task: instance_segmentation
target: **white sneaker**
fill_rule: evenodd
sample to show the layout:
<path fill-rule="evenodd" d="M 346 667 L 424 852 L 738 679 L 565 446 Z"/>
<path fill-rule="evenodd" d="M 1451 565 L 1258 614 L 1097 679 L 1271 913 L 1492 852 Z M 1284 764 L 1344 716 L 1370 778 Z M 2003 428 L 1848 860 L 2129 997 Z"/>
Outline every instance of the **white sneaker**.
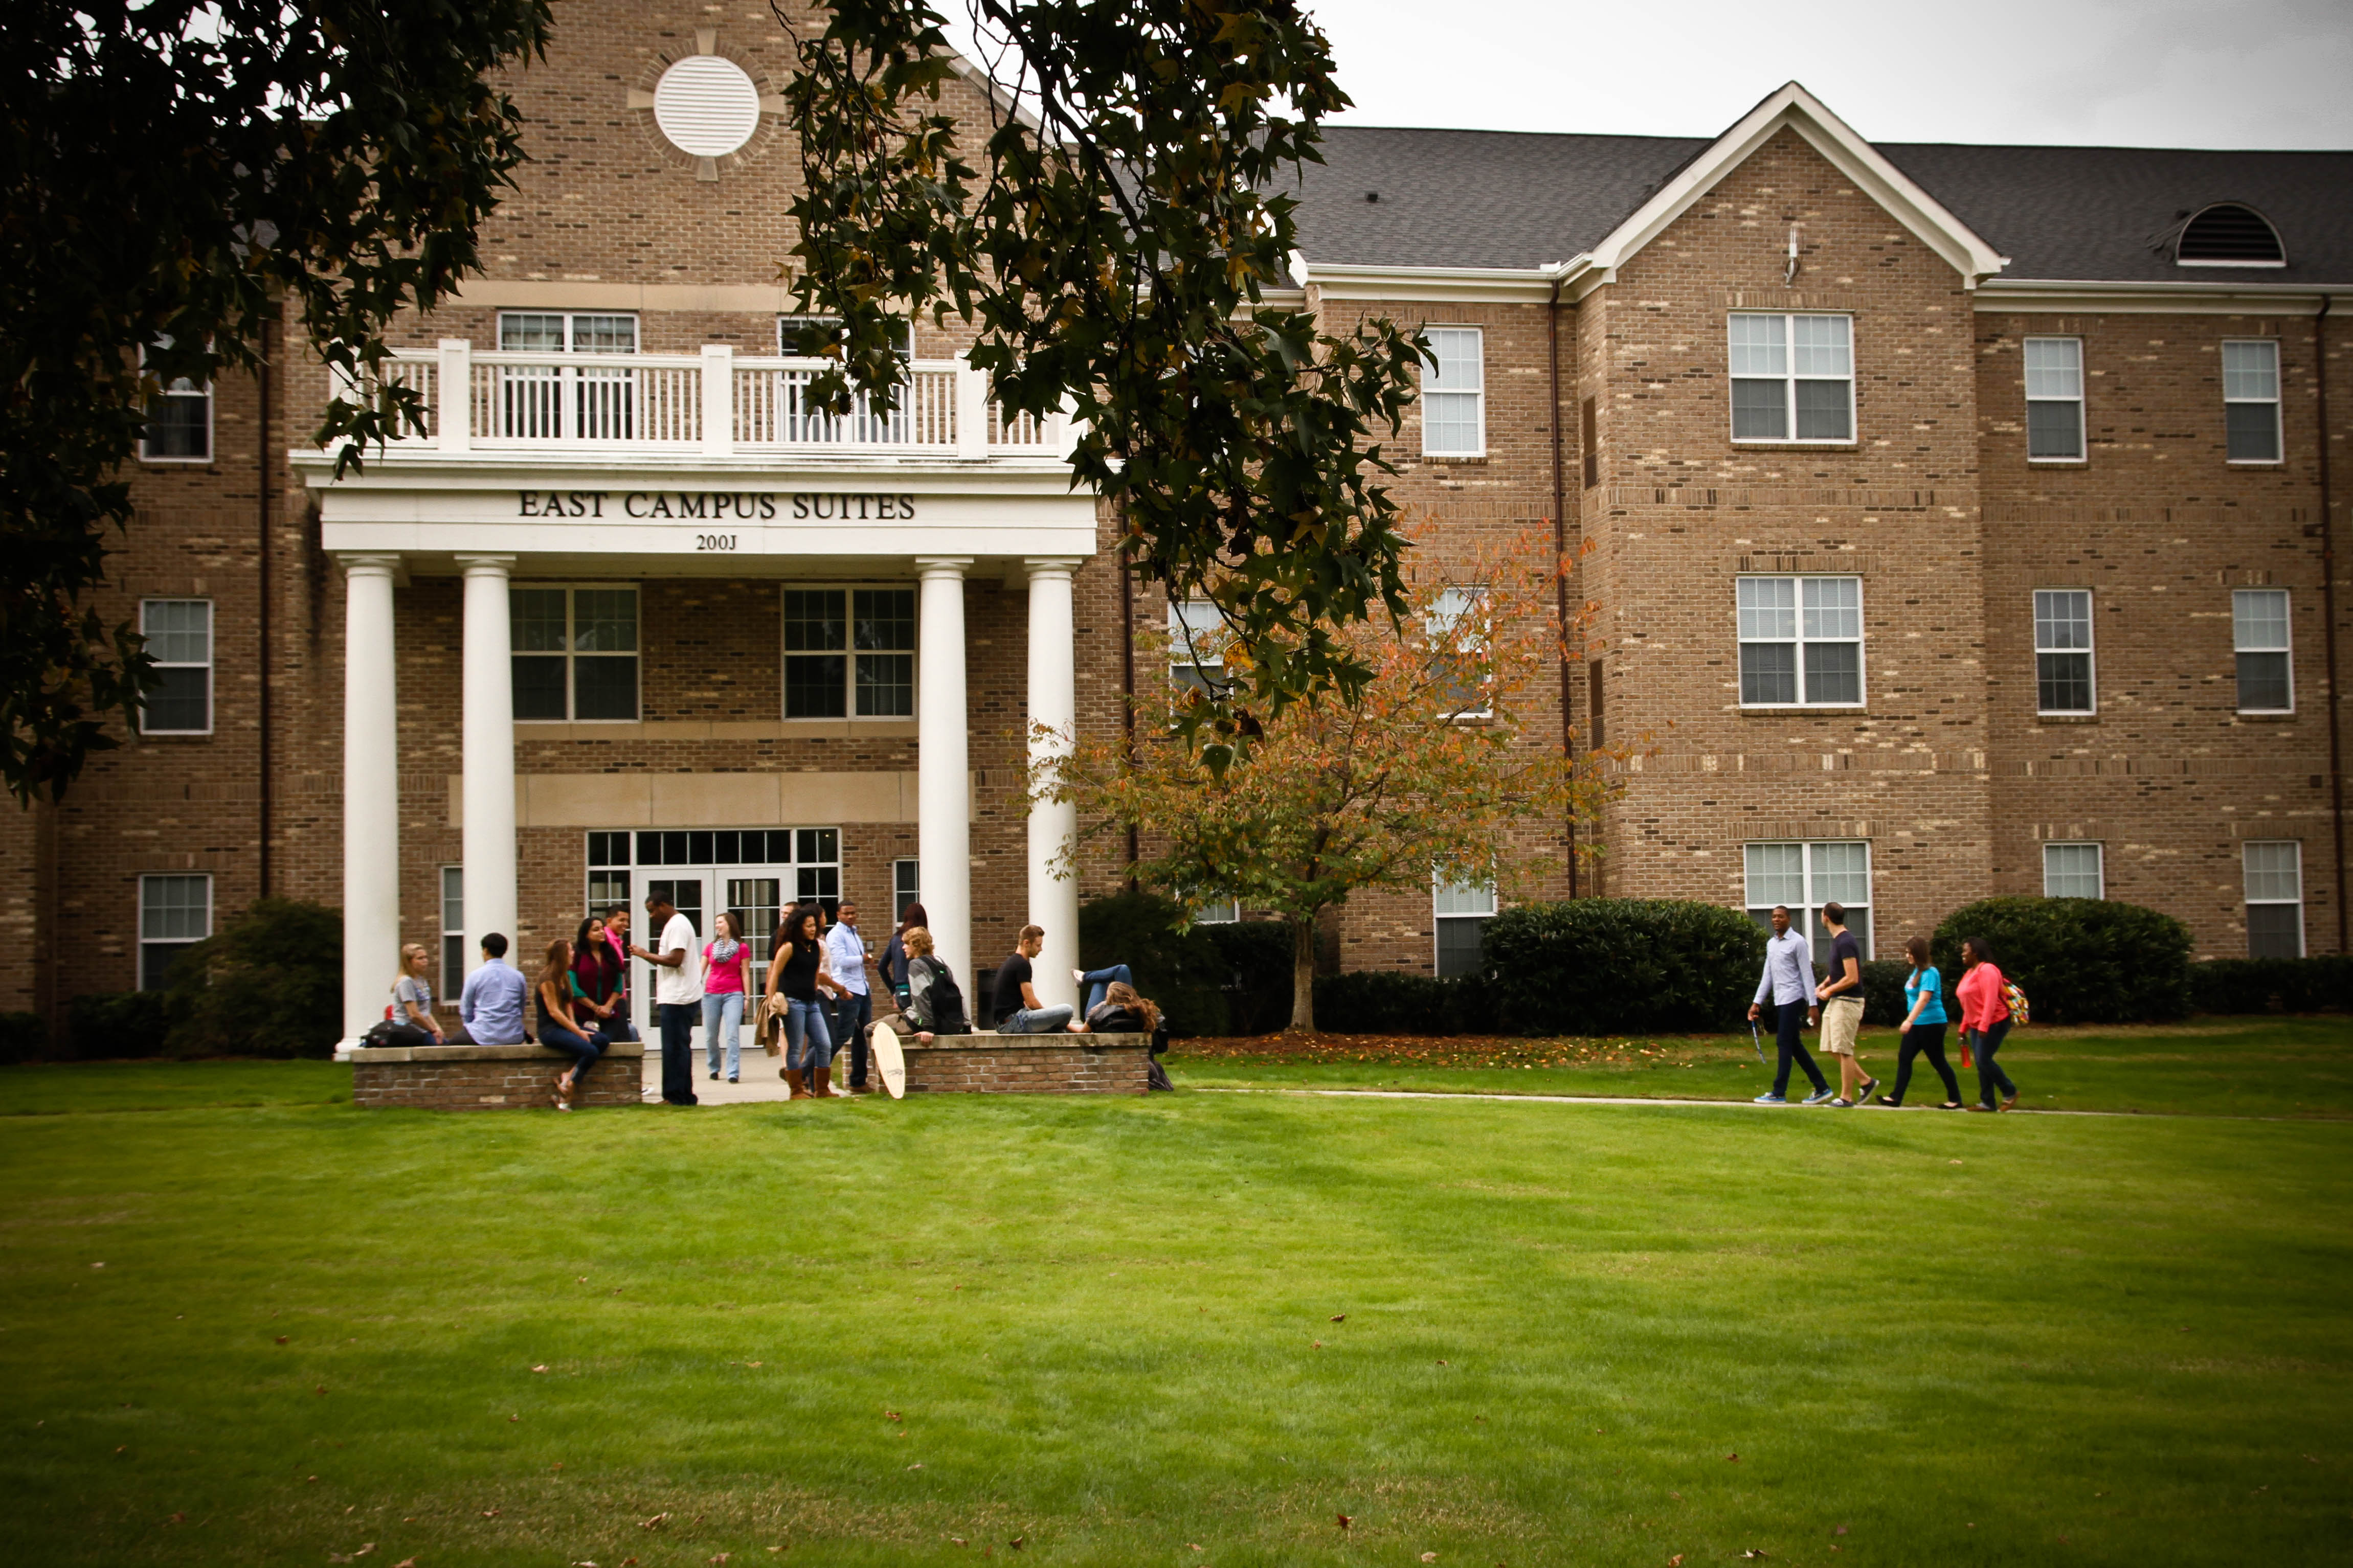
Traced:
<path fill-rule="evenodd" d="M 1086 972 L 1081 969 L 1074 968 L 1072 972 L 1074 982 L 1082 988 L 1085 984 L 1085 979 Z"/>

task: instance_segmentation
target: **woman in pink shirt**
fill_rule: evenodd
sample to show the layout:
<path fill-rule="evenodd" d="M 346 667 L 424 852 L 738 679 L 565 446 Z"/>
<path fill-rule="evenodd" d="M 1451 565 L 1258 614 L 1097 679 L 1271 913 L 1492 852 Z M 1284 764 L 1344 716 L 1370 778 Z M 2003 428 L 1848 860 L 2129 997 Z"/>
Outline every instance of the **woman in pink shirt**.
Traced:
<path fill-rule="evenodd" d="M 1961 1006 L 1963 1037 L 1974 1050 L 1980 1091 L 1980 1101 L 1968 1108 L 1974 1111 L 2009 1110 L 2015 1103 L 2020 1090 L 1995 1061 L 1995 1055 L 2011 1026 L 2011 1014 L 2003 994 L 2004 976 L 1993 962 L 1985 938 L 1973 936 L 1964 940 L 1961 952 L 1966 970 L 1955 991 Z M 2004 1096 L 1996 1105 L 1996 1089 Z"/>
<path fill-rule="evenodd" d="M 722 1030 L 724 1034 L 726 1080 L 733 1084 L 740 1079 L 740 1032 L 745 1002 L 750 949 L 742 942 L 739 923 L 733 912 L 721 912 L 715 919 L 716 938 L 703 948 L 703 994 L 702 1005 L 710 1079 L 719 1079 Z"/>

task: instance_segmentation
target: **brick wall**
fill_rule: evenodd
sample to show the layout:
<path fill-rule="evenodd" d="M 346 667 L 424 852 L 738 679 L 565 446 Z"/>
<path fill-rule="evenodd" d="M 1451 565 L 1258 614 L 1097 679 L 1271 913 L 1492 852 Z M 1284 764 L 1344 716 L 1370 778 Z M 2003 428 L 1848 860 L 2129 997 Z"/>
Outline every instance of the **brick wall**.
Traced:
<path fill-rule="evenodd" d="M 417 1052 L 397 1050 L 360 1053 L 353 1058 L 353 1103 L 360 1107 L 459 1110 L 553 1108 L 554 1081 L 569 1060 L 558 1053 L 521 1047 L 513 1056 L 472 1059 L 388 1059 L 432 1053 L 434 1047 Z M 574 1100 L 575 1108 L 637 1105 L 642 1101 L 642 1047 L 621 1042 L 578 1083 Z M 484 1047 L 447 1047 L 471 1054 Z"/>
<path fill-rule="evenodd" d="M 904 1042 L 908 1093 L 1145 1093 L 1148 1085 L 1149 1037 L 1141 1036 L 1023 1037 L 983 1033 L 963 1037 L 944 1037 L 933 1047 Z"/>

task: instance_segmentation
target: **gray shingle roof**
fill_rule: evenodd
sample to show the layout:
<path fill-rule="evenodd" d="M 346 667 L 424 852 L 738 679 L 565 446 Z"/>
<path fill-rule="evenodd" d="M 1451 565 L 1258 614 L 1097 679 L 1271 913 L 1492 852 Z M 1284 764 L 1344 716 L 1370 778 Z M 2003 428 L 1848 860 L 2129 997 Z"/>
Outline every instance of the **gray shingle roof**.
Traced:
<path fill-rule="evenodd" d="M 2089 280 L 2193 280 L 2271 284 L 2353 282 L 2353 153 L 2251 152 L 1879 143 L 1879 151 L 2012 260 L 2004 278 Z M 1709 142 L 1701 139 L 1343 127 L 1325 131 L 1325 165 L 1310 168 L 1299 187 L 1301 246 L 1312 262 L 1420 267 L 1531 268 L 1565 259 L 1595 245 Z M 2165 241 L 2184 216 L 2215 201 L 2242 201 L 2268 217 L 2282 235 L 2290 264 L 2282 269 L 2178 268 Z"/>

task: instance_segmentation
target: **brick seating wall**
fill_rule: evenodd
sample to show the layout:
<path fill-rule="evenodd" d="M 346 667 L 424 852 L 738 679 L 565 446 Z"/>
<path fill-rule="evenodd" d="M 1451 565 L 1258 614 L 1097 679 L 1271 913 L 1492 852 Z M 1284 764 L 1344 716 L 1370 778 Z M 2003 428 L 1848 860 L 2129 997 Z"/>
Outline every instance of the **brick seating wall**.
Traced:
<path fill-rule="evenodd" d="M 364 1107 L 471 1110 L 553 1107 L 554 1079 L 570 1058 L 538 1046 L 486 1047 L 460 1046 L 352 1052 L 354 1105 Z M 631 1041 L 617 1043 L 582 1081 L 573 1101 L 577 1108 L 637 1105 L 641 1102 L 643 1047 Z"/>
<path fill-rule="evenodd" d="M 942 1037 L 931 1047 L 902 1040 L 909 1093 L 1145 1093 L 1147 1085 L 1149 1037 L 1141 1035 L 1008 1036 L 986 1032 L 966 1036 Z"/>

